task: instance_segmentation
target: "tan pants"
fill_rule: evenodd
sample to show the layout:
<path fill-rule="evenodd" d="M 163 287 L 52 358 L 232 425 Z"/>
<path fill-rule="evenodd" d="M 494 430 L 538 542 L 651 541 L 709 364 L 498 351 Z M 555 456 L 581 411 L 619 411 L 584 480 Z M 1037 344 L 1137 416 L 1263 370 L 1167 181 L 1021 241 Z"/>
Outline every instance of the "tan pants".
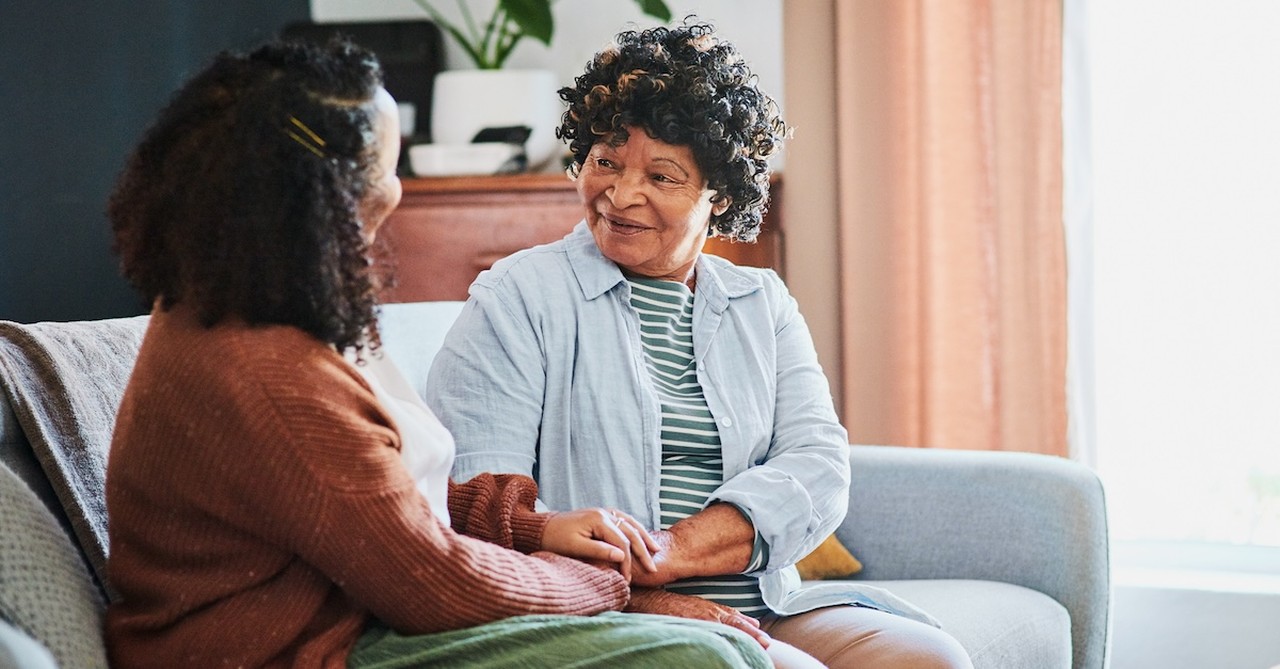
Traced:
<path fill-rule="evenodd" d="M 851 606 L 835 606 L 787 617 L 765 616 L 760 625 L 772 638 L 782 641 L 807 653 L 832 669 L 871 669 L 894 668 L 929 669 L 972 669 L 972 664 L 966 652 L 956 640 L 944 631 L 909 619 L 867 608 Z"/>

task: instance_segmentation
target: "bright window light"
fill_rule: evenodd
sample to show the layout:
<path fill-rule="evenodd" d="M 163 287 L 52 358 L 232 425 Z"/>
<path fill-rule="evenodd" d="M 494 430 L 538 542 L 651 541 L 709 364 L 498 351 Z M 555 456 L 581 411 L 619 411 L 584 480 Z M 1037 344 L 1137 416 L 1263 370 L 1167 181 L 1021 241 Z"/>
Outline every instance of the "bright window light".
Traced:
<path fill-rule="evenodd" d="M 1176 542 L 1280 548 L 1280 36 L 1280 2 L 1261 0 L 1168 1 L 1102 0 L 1089 3 L 1088 43 L 1092 106 L 1094 345 L 1096 463 L 1107 490 L 1113 535 L 1117 541 Z"/>

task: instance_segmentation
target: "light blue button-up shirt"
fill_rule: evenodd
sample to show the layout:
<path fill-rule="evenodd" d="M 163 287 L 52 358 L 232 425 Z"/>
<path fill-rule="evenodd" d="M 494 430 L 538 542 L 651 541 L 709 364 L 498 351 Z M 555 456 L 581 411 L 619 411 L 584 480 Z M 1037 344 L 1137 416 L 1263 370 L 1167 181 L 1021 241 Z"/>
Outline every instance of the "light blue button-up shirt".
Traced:
<path fill-rule="evenodd" d="M 426 399 L 458 443 L 453 476 L 462 482 L 482 472 L 527 474 L 538 480 L 541 501 L 553 511 L 599 506 L 622 508 L 651 529 L 659 528 L 660 414 L 658 400 L 644 365 L 638 318 L 629 305 L 630 288 L 618 266 L 601 254 L 584 222 L 562 240 L 516 253 L 481 274 L 470 288 L 470 298 L 435 359 L 429 375 Z M 697 260 L 693 332 L 696 373 L 719 431 L 723 449 L 725 483 L 708 500 L 732 503 L 744 512 L 769 546 L 769 561 L 759 576 L 767 605 L 786 615 L 833 603 L 832 598 L 802 598 L 794 566 L 838 526 L 847 511 L 849 479 L 848 435 L 837 419 L 826 378 L 820 367 L 807 325 L 782 281 L 770 270 L 740 267 L 714 256 L 704 255 Z M 854 597 L 843 600 L 894 609 Z"/>

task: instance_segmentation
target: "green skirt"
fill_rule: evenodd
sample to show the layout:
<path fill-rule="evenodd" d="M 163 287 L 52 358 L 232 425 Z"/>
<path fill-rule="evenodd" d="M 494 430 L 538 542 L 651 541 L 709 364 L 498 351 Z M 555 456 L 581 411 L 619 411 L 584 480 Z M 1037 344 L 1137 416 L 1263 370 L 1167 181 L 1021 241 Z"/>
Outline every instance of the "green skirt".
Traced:
<path fill-rule="evenodd" d="M 761 645 L 743 632 L 721 624 L 666 616 L 607 612 L 596 616 L 535 615 L 516 617 L 462 630 L 404 637 L 376 621 L 371 622 L 348 658 L 349 669 L 403 669 L 413 667 L 442 667 L 489 668 L 506 667 L 560 669 L 621 667 L 667 669 L 686 667 L 771 669 L 773 665 Z"/>

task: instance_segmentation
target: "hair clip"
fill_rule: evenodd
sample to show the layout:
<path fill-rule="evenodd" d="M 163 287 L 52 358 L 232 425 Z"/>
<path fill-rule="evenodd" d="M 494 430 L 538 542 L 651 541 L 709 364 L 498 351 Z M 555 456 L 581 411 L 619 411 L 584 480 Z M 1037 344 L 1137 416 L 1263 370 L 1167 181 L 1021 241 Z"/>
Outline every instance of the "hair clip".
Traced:
<path fill-rule="evenodd" d="M 292 130 L 288 128 L 283 129 L 286 134 L 313 153 L 322 158 L 326 156 L 320 148 L 327 144 L 322 138 L 296 117 L 291 115 L 288 120 L 306 135 L 306 139 Z"/>

